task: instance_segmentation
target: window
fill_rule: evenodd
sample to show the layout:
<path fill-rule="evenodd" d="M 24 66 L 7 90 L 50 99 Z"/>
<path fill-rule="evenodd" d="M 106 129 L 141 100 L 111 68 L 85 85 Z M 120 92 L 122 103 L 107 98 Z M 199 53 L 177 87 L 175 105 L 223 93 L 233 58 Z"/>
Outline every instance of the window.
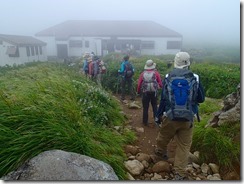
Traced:
<path fill-rule="evenodd" d="M 89 48 L 89 41 L 85 41 L 85 47 L 88 48 Z"/>
<path fill-rule="evenodd" d="M 82 40 L 70 40 L 69 42 L 69 46 L 72 47 L 82 47 Z"/>
<path fill-rule="evenodd" d="M 154 49 L 155 45 L 154 41 L 142 41 L 141 44 L 141 49 Z"/>
<path fill-rule="evenodd" d="M 40 55 L 42 55 L 42 48 L 43 47 L 39 46 Z"/>
<path fill-rule="evenodd" d="M 27 46 L 26 49 L 27 56 L 30 56 L 30 47 Z"/>
<path fill-rule="evenodd" d="M 35 55 L 34 50 L 34 46 L 31 46 L 31 55 L 34 56 Z"/>
<path fill-rule="evenodd" d="M 35 46 L 35 52 L 37 56 L 39 54 L 38 50 L 38 46 Z"/>
<path fill-rule="evenodd" d="M 167 44 L 167 49 L 181 49 L 181 43 L 183 42 L 179 41 L 168 41 Z"/>
<path fill-rule="evenodd" d="M 11 46 L 7 48 L 6 54 L 10 55 L 8 56 L 11 57 L 19 57 L 19 48 L 14 46 Z"/>

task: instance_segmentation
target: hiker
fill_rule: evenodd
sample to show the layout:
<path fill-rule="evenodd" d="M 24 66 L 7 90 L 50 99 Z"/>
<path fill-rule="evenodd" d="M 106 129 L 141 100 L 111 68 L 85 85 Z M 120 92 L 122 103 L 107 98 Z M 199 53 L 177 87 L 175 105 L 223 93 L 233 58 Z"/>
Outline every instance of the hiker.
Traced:
<path fill-rule="evenodd" d="M 155 118 L 157 111 L 157 93 L 159 88 L 162 88 L 162 81 L 159 73 L 156 69 L 156 63 L 155 63 L 151 60 L 147 60 L 145 66 L 144 65 L 144 70 L 140 75 L 138 82 L 137 89 L 137 93 L 140 94 L 142 93 L 143 116 L 143 125 L 148 126 L 149 122 L 148 121 L 148 113 L 149 105 L 151 102 L 153 113 L 153 117 Z"/>
<path fill-rule="evenodd" d="M 87 78 L 89 71 L 89 65 L 88 58 L 90 57 L 89 53 L 86 52 L 83 57 L 83 69 L 82 67 L 83 72 Z"/>
<path fill-rule="evenodd" d="M 88 60 L 88 75 L 91 80 L 93 76 L 92 72 L 93 73 L 92 71 L 93 69 L 93 61 L 92 57 L 89 57 Z"/>
<path fill-rule="evenodd" d="M 134 74 L 134 69 L 133 65 L 129 62 L 129 56 L 127 55 L 122 59 L 124 59 L 121 64 L 120 70 L 118 70 L 119 75 L 121 75 L 121 101 L 124 101 L 125 99 L 125 90 L 126 84 L 128 85 L 128 89 L 130 93 L 131 97 L 130 100 L 135 100 L 135 94 L 133 86 L 133 80 L 132 78 Z"/>
<path fill-rule="evenodd" d="M 99 85 L 101 86 L 102 74 L 106 73 L 106 68 L 104 63 L 98 56 L 94 56 L 92 60 L 92 56 L 90 59 L 91 62 L 89 64 L 89 73 L 90 79 L 91 79 Z"/>
<path fill-rule="evenodd" d="M 96 56 L 94 52 L 92 51 L 90 54 L 90 55 L 92 58 L 93 60 L 95 56 Z"/>
<path fill-rule="evenodd" d="M 96 79 L 97 84 L 101 86 L 102 76 L 102 75 L 106 73 L 106 67 L 104 62 L 102 62 L 104 61 L 99 59 L 98 62 L 98 68 L 97 81 Z"/>
<path fill-rule="evenodd" d="M 165 160 L 168 160 L 167 153 L 167 146 L 170 141 L 174 138 L 177 146 L 174 160 L 175 180 L 188 180 L 187 176 L 186 167 L 188 163 L 188 157 L 190 150 L 192 142 L 193 129 L 194 127 L 193 122 L 197 114 L 199 122 L 198 109 L 198 103 L 204 102 L 205 98 L 204 90 L 197 74 L 192 73 L 189 68 L 190 66 L 190 55 L 186 52 L 178 52 L 174 59 L 174 69 L 170 73 L 166 75 L 163 81 L 163 86 L 162 90 L 160 103 L 155 119 L 155 123 L 159 125 L 160 129 L 158 135 L 156 139 L 157 143 L 157 147 L 155 150 L 155 154 Z M 187 79 L 191 85 L 188 90 L 183 89 L 188 87 L 188 81 L 186 87 L 184 84 L 185 80 L 183 79 Z M 184 97 L 187 99 L 184 100 L 180 97 Z"/>

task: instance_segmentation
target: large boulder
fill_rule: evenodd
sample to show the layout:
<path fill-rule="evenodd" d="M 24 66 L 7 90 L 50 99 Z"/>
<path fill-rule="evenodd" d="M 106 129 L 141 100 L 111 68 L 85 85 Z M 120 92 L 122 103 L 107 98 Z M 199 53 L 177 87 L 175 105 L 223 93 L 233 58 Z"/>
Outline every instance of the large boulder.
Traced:
<path fill-rule="evenodd" d="M 241 98 L 240 89 L 240 84 L 238 84 L 237 89 L 237 91 L 230 94 L 226 96 L 223 102 L 224 106 L 221 110 L 214 113 L 214 117 L 210 120 L 206 126 L 207 127 L 211 126 L 211 127 L 215 128 L 219 126 L 223 125 L 227 123 L 233 123 L 240 122 L 241 117 L 240 114 L 241 105 L 241 101 L 240 96 Z"/>
<path fill-rule="evenodd" d="M 28 161 L 18 169 L 10 173 L 2 178 L 0 179 L 7 180 L 40 180 L 44 181 L 57 180 L 113 180 L 118 180 L 118 178 L 114 172 L 113 168 L 109 165 L 103 162 L 87 156 L 78 154 L 77 153 L 67 152 L 60 150 L 53 150 L 49 151 L 46 151 L 40 154 Z"/>

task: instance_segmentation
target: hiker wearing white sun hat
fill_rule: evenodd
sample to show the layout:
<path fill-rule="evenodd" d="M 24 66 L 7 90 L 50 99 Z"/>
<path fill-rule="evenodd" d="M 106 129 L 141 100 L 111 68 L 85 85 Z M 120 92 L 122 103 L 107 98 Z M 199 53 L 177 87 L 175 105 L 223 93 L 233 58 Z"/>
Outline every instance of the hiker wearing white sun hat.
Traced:
<path fill-rule="evenodd" d="M 188 67 L 189 67 L 191 63 L 190 62 L 190 55 L 186 52 L 179 52 L 175 55 L 174 62 L 174 68 L 184 69 L 188 69 Z"/>
<path fill-rule="evenodd" d="M 157 92 L 159 88 L 162 88 L 162 81 L 159 73 L 156 69 L 156 63 L 152 62 L 154 61 L 150 59 L 151 60 L 147 60 L 145 66 L 144 65 L 144 70 L 140 75 L 138 82 L 137 89 L 137 93 L 142 95 L 143 115 L 143 121 L 142 123 L 146 126 L 148 126 L 148 112 L 150 101 L 151 103 L 154 117 L 155 117 L 157 110 Z"/>
<path fill-rule="evenodd" d="M 175 180 L 188 180 L 187 176 L 186 167 L 188 163 L 188 157 L 191 147 L 195 116 L 200 121 L 198 114 L 198 104 L 204 102 L 205 98 L 204 90 L 199 80 L 199 76 L 190 70 L 189 71 L 190 63 L 190 55 L 186 52 L 179 52 L 175 55 L 174 62 L 174 69 L 170 73 L 166 75 L 163 82 L 163 86 L 161 94 L 161 98 L 158 110 L 155 119 L 155 123 L 159 125 L 160 129 L 156 138 L 157 146 L 155 150 L 155 154 L 165 160 L 167 159 L 167 146 L 169 142 L 173 139 L 175 140 L 177 147 L 174 160 Z"/>

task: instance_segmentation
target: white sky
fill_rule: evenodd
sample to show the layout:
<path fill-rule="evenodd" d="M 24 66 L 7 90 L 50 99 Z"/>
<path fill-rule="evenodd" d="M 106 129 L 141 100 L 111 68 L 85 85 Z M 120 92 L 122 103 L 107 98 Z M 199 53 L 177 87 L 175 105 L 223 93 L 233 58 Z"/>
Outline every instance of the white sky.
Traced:
<path fill-rule="evenodd" d="M 34 36 L 38 32 L 45 29 L 68 20 L 150 20 L 167 27 L 183 35 L 184 41 L 190 41 L 218 43 L 225 43 L 229 44 L 234 43 L 240 44 L 240 1 L 236 0 L 0 0 L 0 34 L 13 34 Z"/>

